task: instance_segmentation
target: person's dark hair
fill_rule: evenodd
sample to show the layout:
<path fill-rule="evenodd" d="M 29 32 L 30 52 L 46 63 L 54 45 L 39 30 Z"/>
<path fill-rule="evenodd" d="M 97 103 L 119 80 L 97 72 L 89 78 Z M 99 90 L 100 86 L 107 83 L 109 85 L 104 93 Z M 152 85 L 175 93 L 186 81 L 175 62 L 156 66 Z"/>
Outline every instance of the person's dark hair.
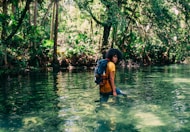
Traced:
<path fill-rule="evenodd" d="M 114 55 L 117 55 L 118 59 L 118 62 L 121 61 L 122 57 L 122 53 L 117 49 L 112 48 L 110 49 L 109 50 L 106 55 L 106 59 L 107 58 L 111 60 Z"/>

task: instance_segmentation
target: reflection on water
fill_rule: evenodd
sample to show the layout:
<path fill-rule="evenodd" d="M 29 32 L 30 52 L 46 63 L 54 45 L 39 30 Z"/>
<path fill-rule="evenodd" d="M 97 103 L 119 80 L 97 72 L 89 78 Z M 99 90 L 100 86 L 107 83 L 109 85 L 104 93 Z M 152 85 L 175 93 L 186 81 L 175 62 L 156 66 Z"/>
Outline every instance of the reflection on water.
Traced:
<path fill-rule="evenodd" d="M 30 131 L 41 132 L 43 131 L 50 132 L 54 131 L 59 132 L 105 132 L 109 131 L 120 132 L 155 132 L 172 131 L 181 132 L 190 131 L 190 66 L 186 65 L 170 65 L 172 66 L 156 67 L 148 67 L 135 70 L 123 69 L 118 70 L 116 78 L 116 83 L 118 87 L 128 94 L 128 98 L 122 96 L 114 97 L 112 95 L 107 103 L 95 102 L 99 99 L 98 88 L 94 82 L 93 71 L 77 72 L 60 72 L 56 74 L 50 73 L 35 73 L 25 76 L 21 76 L 16 78 L 12 77 L 7 80 L 1 79 L 0 88 L 0 132 L 9 132 L 14 131 L 23 132 Z"/>

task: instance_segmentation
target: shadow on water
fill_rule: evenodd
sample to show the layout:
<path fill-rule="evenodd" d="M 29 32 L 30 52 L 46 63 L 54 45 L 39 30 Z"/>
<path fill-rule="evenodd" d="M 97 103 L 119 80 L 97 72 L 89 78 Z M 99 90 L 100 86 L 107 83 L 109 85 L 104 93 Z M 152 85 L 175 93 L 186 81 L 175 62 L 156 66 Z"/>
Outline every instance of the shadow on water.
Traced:
<path fill-rule="evenodd" d="M 172 66 L 154 67 L 150 67 L 135 69 L 119 69 L 116 76 L 116 84 L 121 90 L 127 93 L 127 98 L 122 96 L 114 97 L 111 95 L 107 103 L 94 102 L 99 99 L 99 92 L 98 87 L 94 84 L 93 71 L 85 71 L 81 72 L 77 71 L 72 72 L 40 73 L 33 73 L 26 76 L 11 77 L 7 80 L 1 80 L 0 87 L 0 131 L 5 132 L 15 132 L 36 131 L 34 132 L 43 131 L 50 132 L 54 131 L 59 132 L 108 132 L 142 132 L 185 131 L 190 131 L 190 83 L 189 79 L 190 75 L 190 67 L 187 65 L 170 65 Z"/>

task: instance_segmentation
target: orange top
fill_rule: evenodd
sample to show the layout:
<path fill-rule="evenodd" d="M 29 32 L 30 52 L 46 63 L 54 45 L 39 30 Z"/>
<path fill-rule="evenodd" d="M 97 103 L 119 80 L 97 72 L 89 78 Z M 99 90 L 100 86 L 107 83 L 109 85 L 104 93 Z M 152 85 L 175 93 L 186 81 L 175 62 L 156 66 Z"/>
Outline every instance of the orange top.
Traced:
<path fill-rule="evenodd" d="M 111 83 L 110 85 L 109 76 L 110 72 L 115 72 L 116 68 L 115 69 L 115 64 L 113 62 L 109 61 L 107 65 L 106 72 L 105 76 L 104 74 L 103 76 L 102 74 L 103 82 L 104 83 L 100 84 L 100 93 L 107 93 L 112 92 Z"/>

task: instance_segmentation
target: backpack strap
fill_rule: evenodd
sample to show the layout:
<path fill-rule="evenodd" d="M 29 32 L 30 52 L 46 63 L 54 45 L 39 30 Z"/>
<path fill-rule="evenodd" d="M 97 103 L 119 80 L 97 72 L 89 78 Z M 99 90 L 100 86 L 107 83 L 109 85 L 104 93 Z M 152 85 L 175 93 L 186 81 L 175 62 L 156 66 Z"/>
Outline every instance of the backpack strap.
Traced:
<path fill-rule="evenodd" d="M 107 59 L 103 59 L 99 61 L 99 67 L 97 72 L 99 73 L 97 74 L 102 74 L 106 68 L 107 66 L 108 60 Z"/>

